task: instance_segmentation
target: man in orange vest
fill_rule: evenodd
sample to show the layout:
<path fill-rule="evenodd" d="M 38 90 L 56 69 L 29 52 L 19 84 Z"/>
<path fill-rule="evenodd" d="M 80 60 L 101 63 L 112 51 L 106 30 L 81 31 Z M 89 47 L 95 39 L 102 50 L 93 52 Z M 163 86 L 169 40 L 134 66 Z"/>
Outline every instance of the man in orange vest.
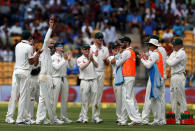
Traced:
<path fill-rule="evenodd" d="M 122 86 L 122 104 L 121 115 L 121 119 L 118 125 L 126 125 L 127 120 L 128 120 L 126 116 L 128 115 L 132 122 L 127 125 L 129 125 L 131 126 L 142 123 L 141 122 L 141 117 L 139 111 L 139 110 L 136 99 L 135 98 L 134 91 L 133 87 L 135 82 L 136 62 L 136 57 L 135 53 L 132 48 L 131 46 L 130 48 L 131 39 L 128 37 L 124 37 L 122 40 L 122 45 L 121 45 L 124 50 L 121 55 L 120 59 L 116 60 L 114 57 L 111 62 L 112 64 L 115 63 L 117 67 L 122 65 L 122 74 L 124 78 L 124 83 L 120 86 Z"/>
<path fill-rule="evenodd" d="M 161 102 L 161 123 L 160 121 L 161 125 L 165 125 L 166 124 L 165 113 L 165 83 L 167 78 L 166 73 L 166 68 L 167 64 L 166 61 L 167 57 L 167 53 L 164 47 L 159 43 L 159 45 L 161 46 L 158 47 L 158 51 L 162 54 L 163 60 L 164 75 L 163 73 L 164 76 L 162 89 L 161 87 L 160 90 L 160 96 L 159 98 Z M 154 39 L 158 40 L 158 43 L 159 41 L 159 36 L 155 35 L 152 35 L 150 38 L 150 39 Z"/>
<path fill-rule="evenodd" d="M 149 125 L 160 125 L 161 117 L 161 105 L 159 97 L 160 97 L 160 88 L 162 88 L 162 82 L 164 74 L 163 63 L 163 58 L 161 53 L 157 50 L 160 45 L 158 44 L 158 40 L 154 39 L 150 39 L 148 43 L 149 51 L 149 57 L 148 57 L 143 53 L 140 54 L 139 57 L 146 68 L 150 69 L 150 76 L 148 81 L 146 90 L 145 101 L 142 113 L 142 124 L 149 124 L 149 115 L 151 110 L 152 110 L 154 118 L 154 121 Z M 152 68 L 155 64 L 157 65 L 157 69 L 155 71 L 157 72 L 158 70 L 160 77 L 160 86 L 158 87 L 154 84 L 152 83 L 156 80 L 156 77 L 153 72 L 153 74 L 151 74 L 151 70 Z M 155 77 L 151 78 L 151 76 L 152 75 Z M 154 88 L 156 92 L 153 91 Z M 155 79 L 154 81 L 151 80 Z"/>

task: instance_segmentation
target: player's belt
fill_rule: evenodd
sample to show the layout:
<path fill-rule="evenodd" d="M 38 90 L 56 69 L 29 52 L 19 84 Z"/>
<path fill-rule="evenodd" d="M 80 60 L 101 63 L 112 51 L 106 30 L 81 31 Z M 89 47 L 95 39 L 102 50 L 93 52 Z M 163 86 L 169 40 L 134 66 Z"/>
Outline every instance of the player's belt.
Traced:
<path fill-rule="evenodd" d="M 179 75 L 184 74 L 182 75 L 186 76 L 186 72 L 180 72 L 176 73 L 172 73 L 171 75 L 173 76 L 174 75 Z"/>
<path fill-rule="evenodd" d="M 60 78 L 63 83 L 66 76 L 60 77 L 61 76 L 56 76 L 52 78 Z"/>
<path fill-rule="evenodd" d="M 88 81 L 92 81 L 96 79 L 89 79 L 85 80 L 87 79 L 83 79 L 81 80 Z"/>

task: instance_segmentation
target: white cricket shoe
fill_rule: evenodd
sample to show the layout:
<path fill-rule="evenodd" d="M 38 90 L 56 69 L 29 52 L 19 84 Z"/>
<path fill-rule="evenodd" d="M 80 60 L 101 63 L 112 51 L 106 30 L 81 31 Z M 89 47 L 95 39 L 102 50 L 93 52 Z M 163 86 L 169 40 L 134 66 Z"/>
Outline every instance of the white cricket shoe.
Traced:
<path fill-rule="evenodd" d="M 16 121 L 12 118 L 6 118 L 5 121 L 6 122 L 10 124 L 16 123 L 14 122 Z"/>
<path fill-rule="evenodd" d="M 83 118 L 79 117 L 77 121 L 75 122 L 79 123 L 82 123 L 83 122 Z"/>
<path fill-rule="evenodd" d="M 126 124 L 126 122 L 118 122 L 118 124 L 117 122 L 118 126 L 125 126 Z"/>
<path fill-rule="evenodd" d="M 97 118 L 93 120 L 94 123 L 98 123 L 98 124 L 103 122 L 103 120 L 101 118 Z"/>
<path fill-rule="evenodd" d="M 88 121 L 89 120 L 85 119 L 81 122 L 84 123 L 88 123 Z"/>
<path fill-rule="evenodd" d="M 63 124 L 64 124 L 64 121 L 62 121 L 58 119 L 57 118 L 54 122 L 54 124 L 58 125 Z"/>
<path fill-rule="evenodd" d="M 68 118 L 63 118 L 60 120 L 64 121 L 65 124 L 68 124 L 73 123 L 71 122 L 73 121 Z"/>
<path fill-rule="evenodd" d="M 131 121 L 133 122 L 127 124 L 130 126 L 133 126 L 141 124 L 141 122 L 135 122 Z"/>
<path fill-rule="evenodd" d="M 154 122 L 147 124 L 149 125 L 154 126 L 158 126 L 162 125 L 158 122 L 153 121 Z"/>

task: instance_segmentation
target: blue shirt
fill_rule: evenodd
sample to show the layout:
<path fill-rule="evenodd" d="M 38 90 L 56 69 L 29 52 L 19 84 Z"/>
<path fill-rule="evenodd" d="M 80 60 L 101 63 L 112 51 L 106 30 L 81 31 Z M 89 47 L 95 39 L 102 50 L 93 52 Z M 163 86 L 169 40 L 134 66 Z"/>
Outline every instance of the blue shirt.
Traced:
<path fill-rule="evenodd" d="M 141 22 L 142 22 L 141 17 L 141 16 L 137 14 L 138 15 L 135 15 L 131 14 L 133 15 L 128 15 L 127 17 L 127 21 L 130 22 L 136 23 Z"/>
<path fill-rule="evenodd" d="M 184 27 L 181 25 L 174 25 L 173 28 L 174 33 L 178 36 L 182 36 L 184 31 Z"/>

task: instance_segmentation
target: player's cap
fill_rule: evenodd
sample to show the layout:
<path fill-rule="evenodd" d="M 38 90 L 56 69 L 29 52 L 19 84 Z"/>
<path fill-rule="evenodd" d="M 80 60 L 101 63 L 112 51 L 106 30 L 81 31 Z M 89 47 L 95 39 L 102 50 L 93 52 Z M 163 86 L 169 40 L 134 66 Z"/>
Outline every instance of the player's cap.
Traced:
<path fill-rule="evenodd" d="M 113 43 L 112 42 L 111 48 L 113 49 L 121 45 L 117 42 Z"/>
<path fill-rule="evenodd" d="M 89 49 L 90 47 L 90 45 L 88 44 L 83 44 L 81 48 L 82 49 Z"/>
<path fill-rule="evenodd" d="M 131 39 L 128 37 L 126 36 L 122 38 L 121 41 L 122 43 L 127 42 L 131 43 Z"/>
<path fill-rule="evenodd" d="M 158 47 L 160 46 L 157 39 L 153 39 L 153 38 L 149 40 L 148 44 L 150 44 L 154 45 Z"/>
<path fill-rule="evenodd" d="M 95 35 L 96 40 L 97 39 L 102 38 L 103 40 L 104 37 L 102 33 L 101 32 L 97 32 Z"/>
<path fill-rule="evenodd" d="M 26 40 L 30 37 L 32 37 L 32 33 L 31 35 L 30 31 L 26 30 L 24 30 L 22 34 L 22 39 Z"/>
<path fill-rule="evenodd" d="M 183 43 L 182 39 L 178 38 L 177 38 L 172 41 L 172 45 L 183 45 Z"/>

